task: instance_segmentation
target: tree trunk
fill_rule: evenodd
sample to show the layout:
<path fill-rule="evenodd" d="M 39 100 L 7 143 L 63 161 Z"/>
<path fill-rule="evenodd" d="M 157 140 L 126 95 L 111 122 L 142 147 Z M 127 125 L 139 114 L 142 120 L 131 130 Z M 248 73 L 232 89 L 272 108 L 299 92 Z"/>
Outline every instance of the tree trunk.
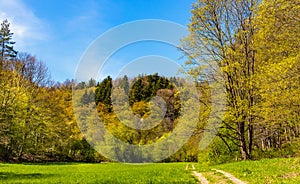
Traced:
<path fill-rule="evenodd" d="M 240 151 L 242 160 L 247 160 L 248 158 L 247 148 L 246 144 L 245 133 L 245 122 L 240 122 L 242 123 L 237 123 L 238 132 L 238 136 Z"/>
<path fill-rule="evenodd" d="M 253 139 L 254 129 L 253 125 L 249 124 L 251 125 L 248 125 L 248 142 L 249 140 L 248 147 L 248 154 L 251 156 L 253 144 Z"/>

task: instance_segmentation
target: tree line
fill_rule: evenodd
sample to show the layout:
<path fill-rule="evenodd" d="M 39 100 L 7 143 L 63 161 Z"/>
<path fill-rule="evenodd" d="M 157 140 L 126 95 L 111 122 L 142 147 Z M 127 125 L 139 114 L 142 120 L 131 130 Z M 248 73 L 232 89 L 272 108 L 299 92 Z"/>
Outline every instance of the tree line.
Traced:
<path fill-rule="evenodd" d="M 286 0 L 259 1 L 255 0 L 199 0 L 193 4 L 191 21 L 188 27 L 190 35 L 183 40 L 181 48 L 190 59 L 186 62 L 186 67 L 190 73 L 194 75 L 195 79 L 201 82 L 208 81 L 218 81 L 213 77 L 215 66 L 220 69 L 219 73 L 223 77 L 226 94 L 226 105 L 225 114 L 216 139 L 206 150 L 201 151 L 199 158 L 210 160 L 214 162 L 221 162 L 239 159 L 245 160 L 266 157 L 279 157 L 299 155 L 300 136 L 299 131 L 300 95 L 300 74 L 299 69 L 300 49 L 299 45 L 300 21 L 300 1 Z M 199 79 L 199 75 L 205 75 Z"/>
<path fill-rule="evenodd" d="M 33 162 L 42 161 L 99 161 L 103 158 L 95 152 L 82 136 L 78 128 L 73 114 L 72 101 L 72 87 L 75 81 L 67 80 L 62 84 L 53 82 L 50 77 L 50 73 L 44 63 L 40 61 L 35 57 L 29 54 L 15 51 L 13 47 L 15 43 L 12 39 L 13 34 L 9 28 L 10 24 L 6 19 L 1 23 L 0 36 L 0 112 L 0 161 L 29 161 Z"/>
<path fill-rule="evenodd" d="M 11 161 L 16 162 L 26 161 L 30 162 L 53 161 L 78 161 L 93 162 L 108 161 L 108 159 L 96 152 L 83 135 L 82 131 L 90 133 L 95 129 L 80 130 L 75 119 L 72 99 L 72 88 L 81 91 L 80 99 L 74 99 L 82 104 L 81 111 L 87 106 L 96 106 L 100 118 L 103 120 L 106 127 L 111 133 L 124 142 L 132 144 L 148 144 L 163 139 L 170 134 L 176 125 L 177 119 L 180 114 L 180 99 L 176 96 L 178 93 L 175 86 L 179 87 L 182 86 L 183 80 L 178 78 L 172 77 L 171 78 L 161 77 L 157 74 L 149 75 L 141 75 L 134 79 L 130 79 L 126 76 L 113 80 L 109 76 L 98 83 L 93 79 L 86 81 L 77 82 L 73 80 L 67 80 L 63 83 L 55 82 L 51 80 L 50 73 L 44 63 L 33 56 L 27 53 L 18 52 L 14 50 L 14 43 L 12 40 L 13 33 L 9 30 L 10 23 L 6 20 L 1 25 L 0 37 L 1 51 L 1 67 L 0 74 L 1 86 L 0 102 L 1 106 L 0 117 L 0 160 L 7 162 Z M 162 122 L 158 117 L 157 121 L 161 121 L 159 125 L 149 130 L 138 130 L 127 127 L 118 119 L 115 109 L 123 107 L 112 103 L 119 102 L 124 97 L 129 97 L 130 110 L 136 115 L 141 118 L 147 119 L 151 114 L 151 99 L 157 95 L 160 96 L 166 103 L 166 114 L 162 118 Z M 164 161 L 193 161 L 197 160 L 197 149 L 190 151 L 191 146 L 185 148 Z M 113 99 L 112 89 L 116 90 L 115 97 Z M 125 114 L 130 111 L 120 111 Z M 159 155 L 161 150 L 156 150 Z"/>
<path fill-rule="evenodd" d="M 93 115 L 88 113 L 89 109 L 95 106 L 99 116 L 106 129 L 114 136 L 125 143 L 133 145 L 148 145 L 166 139 L 171 134 L 181 118 L 181 104 L 182 100 L 179 96 L 179 91 L 183 91 L 185 79 L 181 78 L 159 76 L 157 72 L 156 74 L 144 75 L 129 79 L 126 75 L 120 78 L 114 80 L 109 76 L 104 79 L 95 86 L 91 88 L 86 85 L 86 88 L 77 88 L 77 94 L 74 102 L 82 104 L 76 107 L 76 111 L 84 121 L 79 121 L 81 129 L 88 140 L 96 139 L 99 133 L 101 136 L 101 140 L 108 141 L 105 137 L 105 133 L 94 129 L 99 128 L 92 117 Z M 200 139 L 196 136 L 181 149 L 176 153 L 163 161 L 197 161 L 198 149 L 196 143 Z M 140 162 L 148 159 L 134 160 L 139 158 L 138 153 L 133 150 L 128 150 L 128 147 L 123 147 L 113 143 L 114 148 L 110 152 L 130 162 Z M 163 148 L 153 148 L 151 153 L 159 155 L 163 151 L 170 152 L 167 147 Z M 132 127 L 127 124 L 137 118 L 136 127 Z M 138 126 L 143 126 L 152 128 L 143 129 Z M 196 110 L 194 115 L 197 116 Z M 151 126 L 152 123 L 156 126 Z M 157 98 L 161 98 L 159 101 Z"/>

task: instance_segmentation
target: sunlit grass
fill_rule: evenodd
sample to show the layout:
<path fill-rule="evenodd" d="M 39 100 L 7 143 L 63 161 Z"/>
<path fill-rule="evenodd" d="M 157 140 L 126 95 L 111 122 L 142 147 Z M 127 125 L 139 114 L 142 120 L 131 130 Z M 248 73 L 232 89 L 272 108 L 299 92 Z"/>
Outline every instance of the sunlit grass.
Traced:
<path fill-rule="evenodd" d="M 219 169 L 223 170 L 232 174 L 236 177 L 245 181 L 252 184 L 260 184 L 264 183 L 281 184 L 300 184 L 300 158 L 279 158 L 277 159 L 265 159 L 257 161 L 246 161 L 234 163 L 226 164 L 215 166 L 213 168 Z"/>
<path fill-rule="evenodd" d="M 190 171 L 185 171 L 185 163 L 160 163 L 156 164 L 134 165 L 114 163 L 101 164 L 82 164 L 70 163 L 62 164 L 57 164 L 0 164 L 0 183 L 128 183 L 132 184 L 137 183 L 197 183 L 197 180 L 192 176 Z"/>

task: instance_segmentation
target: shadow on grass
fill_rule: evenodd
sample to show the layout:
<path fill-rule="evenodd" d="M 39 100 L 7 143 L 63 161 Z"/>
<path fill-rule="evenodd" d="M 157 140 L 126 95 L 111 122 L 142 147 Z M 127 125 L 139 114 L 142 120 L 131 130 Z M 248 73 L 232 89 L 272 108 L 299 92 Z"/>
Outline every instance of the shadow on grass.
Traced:
<path fill-rule="evenodd" d="M 4 180 L 19 179 L 40 179 L 47 178 L 55 176 L 55 174 L 46 174 L 36 173 L 20 174 L 12 172 L 0 172 L 0 180 Z"/>
<path fill-rule="evenodd" d="M 48 165 L 46 166 L 51 165 L 77 165 L 81 163 L 71 162 L 25 162 L 20 164 L 27 165 Z"/>

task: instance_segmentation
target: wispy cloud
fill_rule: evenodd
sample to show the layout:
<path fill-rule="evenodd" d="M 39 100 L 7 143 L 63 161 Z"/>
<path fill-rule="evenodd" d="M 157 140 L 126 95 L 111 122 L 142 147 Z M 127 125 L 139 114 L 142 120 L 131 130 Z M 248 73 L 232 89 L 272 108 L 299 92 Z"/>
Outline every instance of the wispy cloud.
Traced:
<path fill-rule="evenodd" d="M 95 1 L 89 0 L 91 1 L 80 1 L 73 3 L 73 6 L 70 6 L 71 10 L 75 13 L 67 19 L 65 26 L 65 29 L 70 32 L 79 31 L 91 34 L 95 34 L 95 33 L 100 31 L 104 31 L 103 28 L 107 26 L 104 19 L 104 7 L 110 6 L 109 5 L 109 3 L 105 0 L 99 1 Z"/>
<path fill-rule="evenodd" d="M 17 49 L 26 50 L 36 43 L 37 41 L 46 40 L 48 37 L 45 32 L 47 25 L 40 19 L 35 15 L 33 11 L 29 8 L 20 0 L 0 0 L 0 19 L 1 23 L 5 18 L 11 23 L 10 27 L 12 32 L 14 33 L 13 38 L 17 43 L 16 44 Z"/>

